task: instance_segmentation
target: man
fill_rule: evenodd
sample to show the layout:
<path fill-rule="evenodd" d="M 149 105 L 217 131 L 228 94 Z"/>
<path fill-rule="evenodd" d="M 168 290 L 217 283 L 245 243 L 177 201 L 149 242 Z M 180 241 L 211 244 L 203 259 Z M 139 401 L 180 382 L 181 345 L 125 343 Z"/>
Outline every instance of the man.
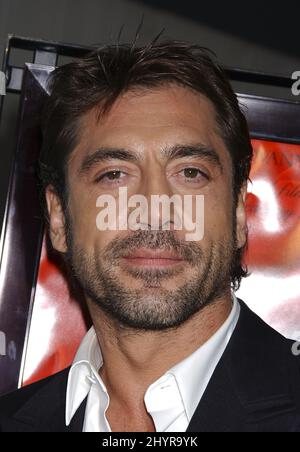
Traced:
<path fill-rule="evenodd" d="M 52 77 L 51 92 L 43 114 L 43 147 L 41 157 L 41 173 L 50 238 L 54 249 L 62 255 L 83 290 L 94 326 L 85 337 L 70 369 L 2 398 L 0 402 L 0 424 L 2 431 L 165 432 L 254 431 L 298 431 L 300 427 L 299 363 L 291 351 L 291 344 L 266 325 L 236 298 L 233 291 L 247 274 L 241 263 L 247 240 L 245 202 L 252 152 L 246 121 L 226 77 L 207 51 L 199 47 L 177 42 L 153 43 L 147 47 L 121 46 L 100 48 L 83 59 L 58 68 Z M 120 188 L 125 188 L 129 197 L 139 196 L 150 202 L 156 195 L 190 200 L 187 222 L 178 222 L 178 208 L 173 207 L 168 221 L 164 221 L 163 208 L 139 211 L 139 221 L 132 214 L 133 204 L 121 205 Z M 106 196 L 118 211 L 124 222 L 117 227 L 112 215 L 105 228 L 99 218 L 100 196 Z M 197 211 L 199 198 L 204 199 L 203 222 L 204 233 L 195 240 L 187 240 L 188 225 L 200 223 Z"/>

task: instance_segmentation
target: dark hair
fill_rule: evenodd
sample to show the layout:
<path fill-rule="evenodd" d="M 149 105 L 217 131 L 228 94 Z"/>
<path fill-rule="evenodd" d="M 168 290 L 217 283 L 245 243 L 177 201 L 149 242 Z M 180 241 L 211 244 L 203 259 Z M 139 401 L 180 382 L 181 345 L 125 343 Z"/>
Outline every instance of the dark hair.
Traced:
<path fill-rule="evenodd" d="M 96 107 L 100 116 L 107 113 L 119 96 L 127 91 L 138 88 L 149 89 L 169 84 L 175 84 L 185 87 L 203 95 L 211 101 L 214 106 L 220 134 L 231 156 L 233 172 L 233 196 L 236 204 L 242 185 L 248 180 L 252 156 L 252 149 L 246 120 L 239 107 L 237 98 L 223 71 L 214 59 L 212 52 L 199 46 L 177 41 L 167 41 L 159 43 L 155 41 L 147 46 L 125 45 L 106 46 L 98 48 L 83 58 L 60 67 L 52 73 L 49 82 L 50 94 L 43 109 L 42 120 L 43 143 L 40 160 L 40 174 L 43 196 L 47 186 L 51 184 L 65 205 L 67 197 L 66 168 L 69 156 L 79 140 L 79 121 L 85 113 Z M 238 286 L 241 280 L 247 273 L 239 263 L 233 275 L 234 285 Z M 244 251 L 240 250 L 240 261 Z"/>

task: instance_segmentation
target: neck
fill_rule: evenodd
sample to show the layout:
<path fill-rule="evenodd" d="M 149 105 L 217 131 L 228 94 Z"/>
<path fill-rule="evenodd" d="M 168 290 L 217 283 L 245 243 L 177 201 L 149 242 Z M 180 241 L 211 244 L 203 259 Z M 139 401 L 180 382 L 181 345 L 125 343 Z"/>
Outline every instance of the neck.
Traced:
<path fill-rule="evenodd" d="M 125 406 L 131 407 L 133 402 L 142 404 L 147 388 L 174 366 L 189 356 L 205 343 L 222 325 L 228 317 L 232 308 L 232 304 L 230 290 L 225 297 L 207 306 L 179 327 L 162 332 L 154 331 L 138 331 L 121 327 L 90 300 L 88 302 L 91 315 L 101 349 L 104 364 L 99 373 L 107 387 L 109 394 Z"/>

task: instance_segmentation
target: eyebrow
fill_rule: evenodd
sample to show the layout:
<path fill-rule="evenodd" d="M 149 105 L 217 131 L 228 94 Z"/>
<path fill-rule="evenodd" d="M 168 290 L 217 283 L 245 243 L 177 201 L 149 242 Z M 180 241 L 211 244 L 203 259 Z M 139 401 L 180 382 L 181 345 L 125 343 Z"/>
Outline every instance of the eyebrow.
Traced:
<path fill-rule="evenodd" d="M 139 160 L 138 156 L 128 150 L 124 149 L 100 148 L 90 155 L 86 156 L 83 160 L 79 169 L 79 175 L 83 175 L 99 163 L 104 162 L 111 160 L 120 160 L 125 161 L 138 162 Z"/>
<path fill-rule="evenodd" d="M 222 173 L 223 171 L 223 166 L 216 150 L 208 146 L 202 144 L 184 145 L 178 145 L 167 147 L 161 150 L 162 157 L 166 160 L 173 160 L 188 157 L 199 157 L 211 163 L 215 166 L 219 168 Z M 126 149 L 112 148 L 98 148 L 96 151 L 84 158 L 79 169 L 78 174 L 83 175 L 90 171 L 95 166 L 99 163 L 111 160 L 118 160 L 137 163 L 141 161 L 141 155 Z"/>
<path fill-rule="evenodd" d="M 219 168 L 222 173 L 223 171 L 223 166 L 220 159 L 219 155 L 216 150 L 211 147 L 205 145 L 198 143 L 200 144 L 186 145 L 180 145 L 172 146 L 171 148 L 167 148 L 163 150 L 163 154 L 165 158 L 169 160 L 173 160 L 188 157 L 199 157 L 211 163 L 215 166 Z"/>

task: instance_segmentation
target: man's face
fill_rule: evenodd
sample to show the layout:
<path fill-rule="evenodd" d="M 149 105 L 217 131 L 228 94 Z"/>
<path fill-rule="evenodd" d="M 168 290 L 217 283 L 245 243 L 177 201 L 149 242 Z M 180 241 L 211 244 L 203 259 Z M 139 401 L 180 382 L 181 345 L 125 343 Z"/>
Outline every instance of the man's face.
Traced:
<path fill-rule="evenodd" d="M 233 204 L 232 187 L 232 165 L 230 156 L 218 132 L 214 108 L 209 100 L 189 90 L 176 86 L 165 86 L 150 91 L 128 92 L 118 99 L 109 113 L 97 121 L 96 111 L 91 111 L 82 118 L 79 141 L 70 158 L 67 176 L 69 191 L 67 212 L 62 211 L 58 198 L 48 189 L 47 196 L 50 215 L 50 230 L 53 246 L 59 251 L 67 253 L 73 271 L 83 288 L 89 301 L 97 304 L 100 309 L 124 326 L 144 330 L 162 330 L 180 325 L 205 306 L 229 293 L 230 287 L 231 268 L 236 249 L 245 245 L 245 224 L 244 197 L 240 195 L 237 210 Z M 99 231 L 96 225 L 96 219 L 99 212 L 96 202 L 99 196 L 104 194 L 114 196 L 118 208 L 120 187 L 127 187 L 129 197 L 138 194 L 146 197 L 151 205 L 151 195 L 195 195 L 204 195 L 204 239 L 194 242 L 186 241 L 186 230 L 173 230 L 171 216 L 171 230 L 157 230 L 121 231 L 117 230 Z M 67 219 L 68 235 L 63 225 Z M 158 218 L 162 212 L 153 212 Z M 193 211 L 197 211 L 194 200 Z"/>

